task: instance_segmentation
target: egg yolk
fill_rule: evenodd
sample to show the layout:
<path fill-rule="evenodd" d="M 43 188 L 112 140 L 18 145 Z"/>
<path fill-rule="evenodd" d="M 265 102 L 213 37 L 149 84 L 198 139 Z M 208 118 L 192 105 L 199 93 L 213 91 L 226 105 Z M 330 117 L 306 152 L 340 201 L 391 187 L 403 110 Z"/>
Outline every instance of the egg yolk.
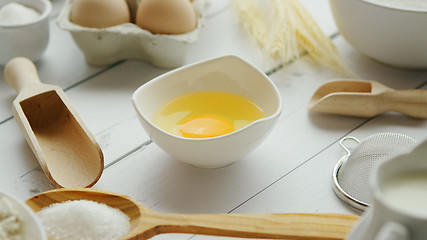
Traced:
<path fill-rule="evenodd" d="M 250 99 L 244 96 L 229 92 L 221 91 L 196 91 L 177 96 L 164 103 L 155 112 L 152 119 L 153 123 L 166 132 L 183 137 L 190 138 L 207 138 L 220 136 L 240 129 L 265 116 L 263 110 L 254 102 Z"/>
<path fill-rule="evenodd" d="M 185 137 L 190 138 L 205 138 L 214 137 L 226 134 L 234 131 L 233 124 L 227 119 L 217 115 L 211 114 L 203 114 L 201 115 L 197 115 L 184 120 L 181 124 L 177 126 L 175 130 L 175 134 Z"/>

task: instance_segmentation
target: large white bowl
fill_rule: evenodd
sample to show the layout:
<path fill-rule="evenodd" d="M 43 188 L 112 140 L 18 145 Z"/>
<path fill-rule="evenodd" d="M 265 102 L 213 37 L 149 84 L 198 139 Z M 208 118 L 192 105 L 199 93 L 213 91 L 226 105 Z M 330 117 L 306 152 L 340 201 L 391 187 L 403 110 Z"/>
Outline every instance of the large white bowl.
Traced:
<path fill-rule="evenodd" d="M 37 60 L 44 54 L 49 42 L 49 17 L 52 10 L 52 3 L 48 0 L 0 0 L 0 8 L 9 3 L 14 2 L 35 9 L 41 13 L 41 15 L 33 21 L 29 23 L 16 25 L 0 25 L 0 65 L 5 65 L 10 60 L 15 57 L 25 57 L 33 61 Z"/>
<path fill-rule="evenodd" d="M 413 69 L 423 69 L 427 68 L 427 11 L 396 8 L 375 4 L 366 0 L 330 0 L 331 9 L 338 28 L 343 37 L 354 47 L 362 53 L 380 62 L 397 67 Z"/>
<path fill-rule="evenodd" d="M 7 202 L 11 205 L 14 211 L 14 215 L 16 215 L 22 224 L 22 228 L 24 239 L 39 240 L 48 240 L 47 235 L 40 221 L 32 210 L 24 202 L 9 194 L 0 190 L 0 199 L 5 198 Z"/>
<path fill-rule="evenodd" d="M 266 75 L 243 60 L 235 56 L 223 56 L 177 69 L 153 79 L 137 89 L 132 97 L 132 101 L 143 127 L 154 142 L 173 157 L 194 166 L 204 168 L 215 168 L 228 165 L 240 159 L 258 146 L 264 139 L 275 124 L 281 113 L 281 98 L 275 85 Z M 243 128 L 225 135 L 211 138 L 197 139 L 180 137 L 169 133 L 156 126 L 151 120 L 155 111 L 166 102 L 172 98 L 186 93 L 204 90 L 213 90 L 233 92 L 250 98 L 264 110 L 266 117 L 258 120 Z"/>

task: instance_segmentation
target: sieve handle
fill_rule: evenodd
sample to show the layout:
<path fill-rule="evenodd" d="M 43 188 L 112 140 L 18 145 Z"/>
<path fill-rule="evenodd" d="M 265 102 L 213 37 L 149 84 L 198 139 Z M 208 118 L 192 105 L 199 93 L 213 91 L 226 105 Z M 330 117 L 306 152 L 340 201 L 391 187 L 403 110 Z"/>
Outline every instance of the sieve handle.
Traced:
<path fill-rule="evenodd" d="M 346 156 L 350 156 L 351 152 L 344 144 L 345 141 L 352 140 L 358 143 L 359 145 L 360 141 L 360 140 L 356 138 L 351 136 L 347 136 L 347 137 L 342 138 L 339 143 L 342 148 L 346 151 Z"/>

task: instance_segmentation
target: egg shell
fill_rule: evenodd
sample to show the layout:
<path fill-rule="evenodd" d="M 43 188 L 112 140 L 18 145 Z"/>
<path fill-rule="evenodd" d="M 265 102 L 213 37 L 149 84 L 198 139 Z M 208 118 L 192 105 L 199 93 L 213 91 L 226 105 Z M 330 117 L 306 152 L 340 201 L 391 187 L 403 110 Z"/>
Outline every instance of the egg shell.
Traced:
<path fill-rule="evenodd" d="M 78 24 L 82 26 L 88 27 L 103 28 L 118 25 L 123 23 L 130 22 L 130 15 L 129 8 L 127 4 L 126 0 L 111 0 L 107 1 L 103 0 L 74 0 L 73 4 L 71 8 L 71 13 L 70 18 L 72 22 Z"/>
<path fill-rule="evenodd" d="M 167 34 L 180 34 L 192 31 L 196 26 L 197 22 L 197 18 L 195 10 L 192 4 L 189 0 L 144 0 L 139 3 L 137 10 L 135 23 L 142 28 L 154 33 Z"/>
<path fill-rule="evenodd" d="M 98 66 L 105 66 L 121 60 L 130 59 L 134 59 L 147 61 L 154 65 L 159 67 L 170 68 L 181 66 L 185 63 L 187 53 L 192 44 L 196 42 L 198 38 L 200 29 L 202 28 L 204 20 L 204 11 L 208 4 L 207 0 L 194 0 L 193 3 L 197 11 L 198 15 L 197 27 L 192 31 L 184 34 L 153 34 L 139 27 L 133 23 L 127 23 L 105 28 L 91 28 L 85 27 L 75 24 L 70 21 L 70 16 L 72 4 L 74 0 L 67 0 L 56 21 L 57 25 L 62 29 L 69 31 L 72 37 L 77 45 L 83 53 L 88 64 Z M 136 0 L 127 0 L 129 6 L 131 11 L 131 16 L 135 16 L 136 9 L 133 8 Z"/>

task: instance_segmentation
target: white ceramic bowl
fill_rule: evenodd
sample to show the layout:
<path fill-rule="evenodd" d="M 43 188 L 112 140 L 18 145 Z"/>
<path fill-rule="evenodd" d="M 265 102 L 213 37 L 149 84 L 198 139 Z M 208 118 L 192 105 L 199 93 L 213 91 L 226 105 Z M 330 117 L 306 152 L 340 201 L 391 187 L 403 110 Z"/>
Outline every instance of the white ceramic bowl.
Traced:
<path fill-rule="evenodd" d="M 151 80 L 137 89 L 132 97 L 132 101 L 143 127 L 154 142 L 173 157 L 194 166 L 204 168 L 215 168 L 228 165 L 242 158 L 261 143 L 275 124 L 281 113 L 281 98 L 275 85 L 266 75 L 243 60 L 235 56 L 224 56 L 183 67 L 172 71 Z M 169 133 L 156 126 L 151 120 L 155 111 L 166 102 L 172 98 L 186 93 L 204 90 L 212 90 L 233 92 L 249 98 L 256 102 L 265 113 L 266 117 L 258 120 L 243 128 L 225 135 L 211 138 L 197 139 L 180 137 Z"/>
<path fill-rule="evenodd" d="M 13 214 L 18 217 L 18 218 L 22 224 L 22 227 L 24 239 L 39 240 L 46 240 L 48 239 L 45 231 L 40 221 L 32 210 L 23 202 L 22 202 L 15 197 L 11 195 L 4 192 L 0 191 L 0 200 L 5 198 L 8 203 L 12 206 L 13 210 Z"/>
<path fill-rule="evenodd" d="M 343 37 L 354 47 L 362 53 L 380 62 L 397 67 L 413 69 L 423 69 L 427 68 L 427 10 L 414 10 L 390 7 L 385 6 L 372 3 L 367 0 L 330 0 L 331 9 L 338 28 Z"/>
<path fill-rule="evenodd" d="M 25 57 L 33 61 L 38 60 L 43 54 L 48 46 L 49 38 L 49 16 L 52 10 L 52 3 L 48 0 L 0 0 L 0 8 L 9 3 L 15 2 L 34 9 L 35 9 L 42 14 L 33 21 L 27 24 L 11 25 L 0 25 L 0 65 L 4 65 L 11 59 L 15 57 Z"/>

